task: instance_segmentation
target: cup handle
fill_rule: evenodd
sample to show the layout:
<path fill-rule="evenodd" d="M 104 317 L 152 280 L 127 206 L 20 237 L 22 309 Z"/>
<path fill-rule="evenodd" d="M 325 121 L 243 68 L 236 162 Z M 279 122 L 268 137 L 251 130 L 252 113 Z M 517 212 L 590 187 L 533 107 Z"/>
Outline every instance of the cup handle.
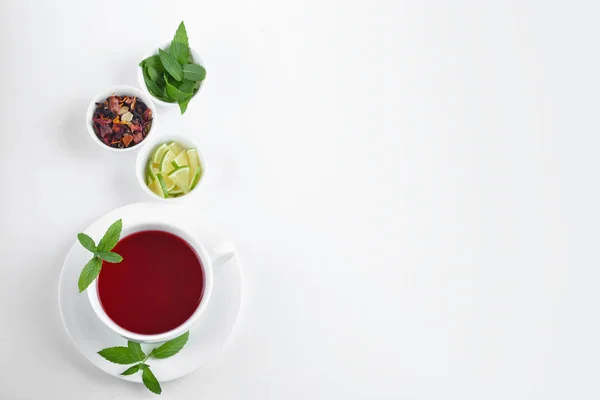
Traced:
<path fill-rule="evenodd" d="M 234 246 L 228 239 L 224 239 L 222 242 L 208 250 L 211 261 L 213 268 L 216 268 L 224 264 L 230 260 L 236 255 Z"/>

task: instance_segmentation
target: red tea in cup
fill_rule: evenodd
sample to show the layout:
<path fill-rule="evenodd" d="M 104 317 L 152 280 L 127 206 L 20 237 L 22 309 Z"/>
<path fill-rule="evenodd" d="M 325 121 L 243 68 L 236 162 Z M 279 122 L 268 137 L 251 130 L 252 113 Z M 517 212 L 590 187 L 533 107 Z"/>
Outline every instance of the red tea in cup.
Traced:
<path fill-rule="evenodd" d="M 122 238 L 112 251 L 124 257 L 122 263 L 114 264 L 104 262 L 98 281 L 98 296 L 103 309 L 110 319 L 122 328 L 130 332 L 141 334 L 155 334 L 167 332 L 178 327 L 191 317 L 198 307 L 202 299 L 204 291 L 204 274 L 202 262 L 192 247 L 180 237 L 168 232 L 157 230 L 146 230 L 137 232 Z"/>

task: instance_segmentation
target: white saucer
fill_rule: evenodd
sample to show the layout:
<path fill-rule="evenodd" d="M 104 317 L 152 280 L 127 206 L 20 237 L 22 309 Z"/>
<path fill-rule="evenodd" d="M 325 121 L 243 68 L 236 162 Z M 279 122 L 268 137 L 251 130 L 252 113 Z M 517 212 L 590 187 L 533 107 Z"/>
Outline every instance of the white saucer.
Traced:
<path fill-rule="evenodd" d="M 241 273 L 238 257 L 236 256 L 214 269 L 214 287 L 208 306 L 201 318 L 190 331 L 189 341 L 177 355 L 166 359 L 150 359 L 148 362 L 159 382 L 165 382 L 179 378 L 195 370 L 215 358 L 233 331 L 239 314 L 242 300 L 242 284 Z M 75 240 L 75 242 L 68 254 L 62 269 L 59 286 L 59 306 L 62 319 L 68 334 L 81 354 L 97 367 L 109 374 L 124 380 L 141 383 L 141 374 L 126 376 L 119 375 L 128 367 L 109 362 L 96 353 L 100 350 L 110 346 L 127 346 L 127 341 L 106 327 L 93 312 L 86 293 L 78 294 L 77 281 L 82 268 L 90 258 L 90 254 Z M 137 203 L 118 208 L 95 221 L 85 232 L 97 241 L 114 220 L 122 218 L 124 226 L 151 218 L 175 222 L 193 232 L 209 251 L 227 239 L 211 226 L 204 223 L 200 226 L 192 225 L 184 214 L 185 210 L 171 205 L 147 203 Z M 144 352 L 156 345 L 142 345 Z"/>

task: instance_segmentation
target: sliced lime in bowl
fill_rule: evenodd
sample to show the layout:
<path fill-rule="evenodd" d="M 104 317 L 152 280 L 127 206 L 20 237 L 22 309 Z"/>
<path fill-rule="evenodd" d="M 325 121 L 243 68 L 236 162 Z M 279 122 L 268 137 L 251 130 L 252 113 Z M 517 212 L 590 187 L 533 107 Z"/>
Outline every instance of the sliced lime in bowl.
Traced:
<path fill-rule="evenodd" d="M 167 175 L 183 190 L 184 194 L 185 193 L 189 192 L 189 176 L 190 170 L 189 166 L 182 166 L 175 169 Z"/>
<path fill-rule="evenodd" d="M 151 150 L 149 150 L 138 159 L 138 165 L 143 162 L 143 167 L 139 171 L 143 171 L 138 177 L 141 184 L 147 187 L 149 191 L 162 198 L 166 199 L 184 196 L 196 187 L 202 180 L 204 168 L 203 165 L 203 159 L 198 151 L 194 148 L 190 147 L 190 141 L 182 137 L 180 141 L 170 141 L 158 144 Z"/>

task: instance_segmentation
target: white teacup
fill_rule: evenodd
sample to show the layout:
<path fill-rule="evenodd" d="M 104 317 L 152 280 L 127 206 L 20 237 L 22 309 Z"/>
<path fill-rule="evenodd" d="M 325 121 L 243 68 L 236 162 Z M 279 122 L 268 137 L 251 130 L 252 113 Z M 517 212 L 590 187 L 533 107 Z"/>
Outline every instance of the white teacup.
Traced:
<path fill-rule="evenodd" d="M 213 269 L 231 258 L 234 254 L 232 245 L 228 241 L 211 250 L 212 258 L 204 247 L 194 235 L 184 229 L 169 222 L 161 221 L 152 221 L 132 226 L 124 226 L 121 234 L 121 238 L 140 231 L 155 230 L 164 231 L 175 235 L 186 241 L 192 248 L 201 262 L 204 275 L 204 287 L 202 299 L 194 312 L 184 323 L 169 331 L 156 334 L 141 334 L 129 331 L 116 324 L 106 313 L 101 304 L 98 292 L 98 279 L 86 289 L 92 307 L 97 316 L 108 328 L 128 340 L 144 343 L 153 343 L 164 342 L 176 338 L 190 329 L 199 319 L 209 303 L 213 286 Z"/>

